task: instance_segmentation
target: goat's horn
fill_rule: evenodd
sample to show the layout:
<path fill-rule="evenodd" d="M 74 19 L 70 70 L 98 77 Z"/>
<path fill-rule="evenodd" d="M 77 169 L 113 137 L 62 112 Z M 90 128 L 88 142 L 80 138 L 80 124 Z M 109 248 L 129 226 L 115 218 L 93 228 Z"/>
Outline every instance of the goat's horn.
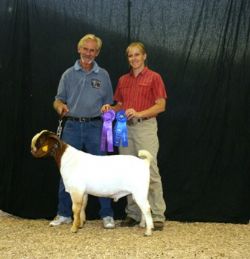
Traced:
<path fill-rule="evenodd" d="M 36 134 L 32 139 L 31 146 L 32 149 L 36 149 L 35 145 L 37 140 L 41 135 L 42 134 L 45 132 L 48 132 L 48 130 L 42 130 L 41 132 Z"/>

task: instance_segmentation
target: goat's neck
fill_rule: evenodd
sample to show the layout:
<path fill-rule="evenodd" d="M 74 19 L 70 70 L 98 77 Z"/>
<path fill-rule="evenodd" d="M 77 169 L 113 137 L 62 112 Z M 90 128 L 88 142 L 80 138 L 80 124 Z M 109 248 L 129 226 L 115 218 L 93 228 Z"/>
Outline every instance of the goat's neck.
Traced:
<path fill-rule="evenodd" d="M 55 146 L 54 152 L 55 153 L 51 154 L 54 158 L 59 169 L 60 169 L 61 164 L 61 160 L 62 156 L 64 153 L 67 147 L 67 144 L 63 142 L 62 141 L 60 146 L 59 144 L 56 148 Z"/>

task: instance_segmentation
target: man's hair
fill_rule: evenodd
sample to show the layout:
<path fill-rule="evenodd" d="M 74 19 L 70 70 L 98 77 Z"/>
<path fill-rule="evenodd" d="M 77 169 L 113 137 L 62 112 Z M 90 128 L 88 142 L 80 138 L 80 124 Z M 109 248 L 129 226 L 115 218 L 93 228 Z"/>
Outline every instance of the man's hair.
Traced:
<path fill-rule="evenodd" d="M 102 45 L 102 40 L 98 37 L 93 34 L 88 34 L 86 35 L 80 39 L 77 46 L 78 46 L 78 48 L 82 47 L 85 41 L 86 42 L 88 40 L 92 40 L 96 41 L 97 45 L 97 50 L 99 51 L 101 49 Z"/>
<path fill-rule="evenodd" d="M 143 53 L 141 54 L 146 54 L 146 50 L 144 44 L 140 42 L 134 42 L 130 43 L 126 50 L 126 54 L 127 56 L 131 48 L 136 47 Z"/>

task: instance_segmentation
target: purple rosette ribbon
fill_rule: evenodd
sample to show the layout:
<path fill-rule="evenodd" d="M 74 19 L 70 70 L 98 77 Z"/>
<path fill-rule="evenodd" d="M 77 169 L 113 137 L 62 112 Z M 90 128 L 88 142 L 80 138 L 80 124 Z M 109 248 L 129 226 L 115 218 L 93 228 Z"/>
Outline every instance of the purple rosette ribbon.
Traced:
<path fill-rule="evenodd" d="M 122 146 L 127 147 L 128 145 L 128 141 L 127 124 L 127 118 L 124 110 L 120 110 L 116 115 L 116 123 L 114 129 L 114 146 L 115 146 L 119 147 L 122 143 Z"/>
<path fill-rule="evenodd" d="M 112 109 L 105 112 L 102 114 L 103 124 L 101 139 L 101 151 L 104 151 L 113 152 L 113 136 L 112 127 L 112 123 L 115 118 L 115 113 Z"/>

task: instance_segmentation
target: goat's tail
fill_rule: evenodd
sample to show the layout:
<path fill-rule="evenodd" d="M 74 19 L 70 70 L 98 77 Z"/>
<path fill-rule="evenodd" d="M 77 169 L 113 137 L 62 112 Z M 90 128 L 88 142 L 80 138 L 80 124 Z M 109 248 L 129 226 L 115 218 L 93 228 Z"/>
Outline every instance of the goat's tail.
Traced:
<path fill-rule="evenodd" d="M 138 158 L 139 156 L 140 158 L 145 160 L 148 164 L 150 166 L 151 163 L 153 159 L 152 155 L 146 150 L 139 150 L 138 154 Z"/>

